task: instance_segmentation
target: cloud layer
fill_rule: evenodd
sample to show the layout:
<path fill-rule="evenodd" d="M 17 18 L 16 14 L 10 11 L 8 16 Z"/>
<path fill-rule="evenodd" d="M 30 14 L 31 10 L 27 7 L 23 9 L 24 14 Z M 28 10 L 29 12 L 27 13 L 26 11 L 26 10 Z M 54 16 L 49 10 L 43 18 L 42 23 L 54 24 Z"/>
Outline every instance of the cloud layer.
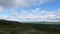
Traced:
<path fill-rule="evenodd" d="M 43 3 L 52 1 L 50 0 L 0 0 L 0 5 L 4 6 L 5 7 L 14 7 L 12 6 L 19 7 L 23 7 L 24 8 L 29 7 L 33 5 L 35 6 L 39 6 Z"/>
<path fill-rule="evenodd" d="M 16 12 L 14 10 L 12 13 L 11 12 L 9 16 L 2 16 L 4 17 L 1 16 L 0 18 L 3 19 L 16 21 L 60 21 L 60 9 L 59 9 L 55 11 L 51 11 L 41 10 L 38 8 L 35 9 L 31 11 L 32 13 L 27 12 L 29 11 L 22 10 L 20 11 L 22 15 L 20 15 Z M 58 12 L 59 12 L 59 13 L 58 14 Z"/>
<path fill-rule="evenodd" d="M 21 15 L 14 10 L 13 9 L 9 11 L 11 12 L 9 16 L 0 16 L 0 19 L 12 20 L 17 21 L 49 21 L 47 20 L 51 21 L 55 21 L 53 20 L 57 21 L 58 20 L 59 22 L 60 18 L 60 9 L 53 11 L 40 10 L 40 8 L 35 8 L 37 9 L 33 9 L 30 14 L 29 11 L 27 11 L 23 9 L 20 11 L 22 15 Z M 15 6 L 14 7 L 26 8 L 32 6 L 39 6 L 44 3 L 47 2 L 51 2 L 53 0 L 0 0 L 0 13 L 3 12 L 5 6 L 5 8 L 9 7 L 8 8 Z"/>

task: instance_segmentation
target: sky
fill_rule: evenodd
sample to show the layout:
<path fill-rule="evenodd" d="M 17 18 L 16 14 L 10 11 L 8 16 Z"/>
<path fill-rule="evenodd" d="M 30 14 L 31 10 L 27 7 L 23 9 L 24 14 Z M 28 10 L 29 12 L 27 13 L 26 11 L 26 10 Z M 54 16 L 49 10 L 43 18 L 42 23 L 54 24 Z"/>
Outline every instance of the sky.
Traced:
<path fill-rule="evenodd" d="M 55 21 L 60 21 L 60 0 L 0 0 L 0 19 L 10 20 L 15 21 L 21 21 L 19 22 L 28 21 L 50 21 L 48 22 Z"/>

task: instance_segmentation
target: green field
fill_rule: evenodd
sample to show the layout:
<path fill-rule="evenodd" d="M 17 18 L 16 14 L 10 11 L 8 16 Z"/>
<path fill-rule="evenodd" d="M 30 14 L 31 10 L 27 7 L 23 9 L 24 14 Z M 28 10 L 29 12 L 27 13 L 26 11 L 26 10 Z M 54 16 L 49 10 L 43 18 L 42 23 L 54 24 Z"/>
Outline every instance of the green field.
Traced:
<path fill-rule="evenodd" d="M 39 23 L 39 22 L 35 22 L 35 23 L 21 23 L 21 22 L 17 22 L 17 21 L 7 21 L 7 20 L 6 21 L 5 20 L 0 20 L 0 34 L 19 34 L 20 32 L 24 31 L 25 33 L 26 31 L 30 31 L 31 33 L 32 34 L 34 33 L 37 34 L 38 32 L 36 33 L 36 32 L 32 32 L 30 30 L 36 30 L 40 32 L 40 31 L 47 32 L 48 34 L 50 33 L 50 34 L 57 34 L 58 33 L 58 34 L 60 33 L 60 25 L 59 24 L 44 24 L 42 22 Z M 53 23 L 52 21 L 51 23 Z M 50 23 L 50 22 L 49 22 Z M 57 23 L 57 22 L 56 22 Z M 49 33 L 48 32 L 49 32 Z"/>

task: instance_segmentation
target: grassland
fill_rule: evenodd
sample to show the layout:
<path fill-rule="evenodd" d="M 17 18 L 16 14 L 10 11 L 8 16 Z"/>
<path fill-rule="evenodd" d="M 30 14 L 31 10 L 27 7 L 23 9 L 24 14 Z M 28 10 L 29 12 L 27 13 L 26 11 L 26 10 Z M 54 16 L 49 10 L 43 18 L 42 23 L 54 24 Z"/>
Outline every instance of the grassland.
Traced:
<path fill-rule="evenodd" d="M 23 23 L 15 21 L 10 21 L 4 20 L 0 20 L 0 34 L 18 34 L 23 31 L 27 31 L 34 30 L 46 32 L 50 32 L 50 34 L 58 34 L 56 33 L 60 34 L 60 24 L 56 24 L 57 22 L 54 24 L 45 24 L 41 22 L 39 23 L 40 22 L 30 23 Z M 52 21 L 51 23 L 53 23 Z M 50 22 L 49 21 L 49 23 L 50 23 Z M 31 34 L 32 34 L 32 33 L 31 32 Z M 35 34 L 36 34 L 36 33 L 35 32 Z"/>

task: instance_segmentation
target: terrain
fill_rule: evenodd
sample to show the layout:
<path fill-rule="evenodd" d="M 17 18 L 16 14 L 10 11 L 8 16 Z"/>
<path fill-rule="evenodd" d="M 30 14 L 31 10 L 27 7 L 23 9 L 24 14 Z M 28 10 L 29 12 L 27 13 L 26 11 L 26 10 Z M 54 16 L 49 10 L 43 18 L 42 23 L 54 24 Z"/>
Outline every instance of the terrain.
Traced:
<path fill-rule="evenodd" d="M 0 34 L 60 34 L 60 24 L 56 24 L 57 23 L 60 23 L 60 22 L 51 22 L 52 23 L 56 23 L 55 24 L 47 24 L 46 23 L 47 22 L 42 22 L 29 23 L 25 23 L 14 21 L 2 20 L 0 20 Z M 49 23 L 51 23 L 50 22 L 48 22 L 47 23 Z"/>

